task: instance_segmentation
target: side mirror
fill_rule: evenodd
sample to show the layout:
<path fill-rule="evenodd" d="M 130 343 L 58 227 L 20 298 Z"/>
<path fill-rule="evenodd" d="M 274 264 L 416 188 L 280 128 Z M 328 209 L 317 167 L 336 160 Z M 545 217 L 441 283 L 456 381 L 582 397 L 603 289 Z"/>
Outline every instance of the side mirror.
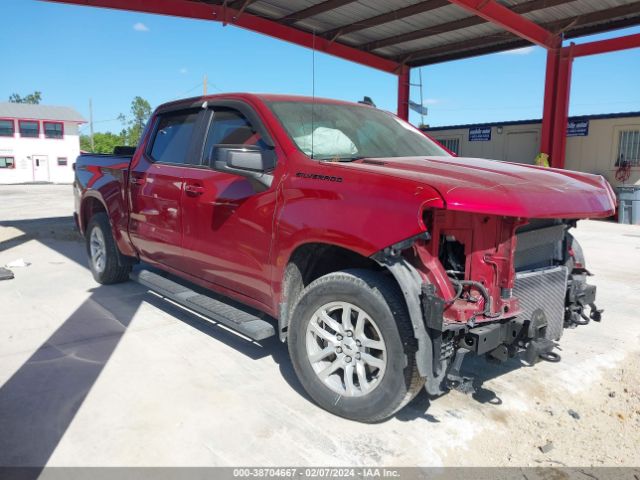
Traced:
<path fill-rule="evenodd" d="M 274 150 L 263 150 L 249 146 L 240 146 L 221 145 L 214 147 L 212 154 L 212 168 L 218 171 L 242 176 L 247 178 L 256 186 L 260 185 L 268 188 L 272 185 L 273 177 L 271 173 L 275 167 L 276 161 Z"/>

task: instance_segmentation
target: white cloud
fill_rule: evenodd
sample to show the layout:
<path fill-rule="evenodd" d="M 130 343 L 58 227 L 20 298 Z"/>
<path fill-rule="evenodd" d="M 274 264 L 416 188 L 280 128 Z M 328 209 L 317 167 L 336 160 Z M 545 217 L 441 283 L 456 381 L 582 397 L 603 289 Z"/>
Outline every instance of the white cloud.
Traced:
<path fill-rule="evenodd" d="M 534 51 L 534 47 L 532 46 L 529 46 L 521 48 L 506 51 L 502 52 L 499 52 L 499 54 L 506 55 L 526 55 L 530 54 Z"/>
<path fill-rule="evenodd" d="M 188 73 L 188 69 L 184 67 L 180 69 L 179 68 L 179 73 L 182 75 L 186 75 Z"/>
<path fill-rule="evenodd" d="M 146 32 L 150 31 L 150 28 L 143 23 L 142 22 L 138 22 L 133 25 L 133 29 L 136 31 L 142 32 Z"/>

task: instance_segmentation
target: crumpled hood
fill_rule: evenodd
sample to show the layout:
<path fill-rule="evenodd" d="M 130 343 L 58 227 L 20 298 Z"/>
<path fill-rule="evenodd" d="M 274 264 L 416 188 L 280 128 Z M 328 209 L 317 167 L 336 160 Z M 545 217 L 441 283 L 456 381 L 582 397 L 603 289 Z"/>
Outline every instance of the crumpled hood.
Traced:
<path fill-rule="evenodd" d="M 405 157 L 397 158 L 363 160 L 341 165 L 345 167 L 415 180 L 435 188 L 446 202 L 446 209 L 529 218 L 593 218 L 611 216 L 615 210 L 615 197 L 611 188 L 602 176 L 571 171 L 474 158 L 448 157 Z"/>

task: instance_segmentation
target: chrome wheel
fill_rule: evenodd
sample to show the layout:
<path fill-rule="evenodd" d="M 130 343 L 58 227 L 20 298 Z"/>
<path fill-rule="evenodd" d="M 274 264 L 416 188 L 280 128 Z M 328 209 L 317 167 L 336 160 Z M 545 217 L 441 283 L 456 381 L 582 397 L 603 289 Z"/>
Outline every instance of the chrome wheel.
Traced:
<path fill-rule="evenodd" d="M 306 348 L 309 361 L 318 378 L 333 391 L 347 397 L 355 397 L 368 394 L 379 385 L 385 372 L 387 361 L 386 346 L 379 329 L 374 320 L 363 310 L 349 302 L 332 302 L 321 307 L 314 313 L 308 324 L 306 334 Z"/>
<path fill-rule="evenodd" d="M 101 273 L 105 270 L 106 262 L 106 245 L 104 236 L 100 228 L 96 227 L 91 231 L 90 240 L 90 251 L 92 264 L 97 273 Z"/>

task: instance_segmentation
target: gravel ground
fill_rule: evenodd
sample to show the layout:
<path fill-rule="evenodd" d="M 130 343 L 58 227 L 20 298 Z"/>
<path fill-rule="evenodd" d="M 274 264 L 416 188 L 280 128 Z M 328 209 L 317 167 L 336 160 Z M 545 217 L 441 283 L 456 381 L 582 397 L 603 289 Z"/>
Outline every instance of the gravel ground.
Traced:
<path fill-rule="evenodd" d="M 468 404 L 468 399 L 454 392 L 448 400 L 457 403 L 468 412 L 470 407 L 493 424 L 492 433 L 482 436 L 480 448 L 470 448 L 450 453 L 444 460 L 444 465 L 490 466 L 640 466 L 640 353 L 636 352 L 629 355 L 614 368 L 602 370 L 598 375 L 599 379 L 589 384 L 589 388 L 577 394 L 570 393 L 563 389 L 549 389 L 544 377 L 534 379 L 522 387 L 529 400 L 529 407 L 524 411 L 506 410 L 500 406 L 482 407 Z"/>

